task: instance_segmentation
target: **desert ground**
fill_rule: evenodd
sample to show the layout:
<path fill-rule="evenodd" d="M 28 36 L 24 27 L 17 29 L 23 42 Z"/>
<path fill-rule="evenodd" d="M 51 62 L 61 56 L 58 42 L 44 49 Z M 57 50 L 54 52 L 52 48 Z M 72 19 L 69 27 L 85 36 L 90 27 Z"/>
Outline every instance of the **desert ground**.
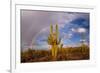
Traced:
<path fill-rule="evenodd" d="M 78 47 L 71 47 L 63 48 L 59 48 L 57 54 L 57 56 L 54 60 L 51 54 L 51 50 L 34 50 L 30 48 L 26 51 L 22 52 L 21 53 L 21 63 L 36 62 L 42 62 L 57 61 L 65 61 L 80 60 L 89 60 L 89 47 L 87 46 L 82 46 Z"/>

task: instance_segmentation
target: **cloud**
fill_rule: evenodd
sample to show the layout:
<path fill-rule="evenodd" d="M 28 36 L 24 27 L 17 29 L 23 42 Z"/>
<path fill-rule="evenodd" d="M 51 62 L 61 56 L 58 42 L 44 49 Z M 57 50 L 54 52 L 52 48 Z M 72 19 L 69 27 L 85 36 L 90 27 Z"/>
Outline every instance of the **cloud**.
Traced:
<path fill-rule="evenodd" d="M 84 28 L 78 28 L 78 32 L 81 33 L 85 33 L 86 31 L 86 29 Z"/>
<path fill-rule="evenodd" d="M 76 29 L 74 28 L 70 29 L 74 32 L 81 33 L 86 33 L 87 30 L 85 28 L 79 27 L 81 28 L 76 28 Z"/>
<path fill-rule="evenodd" d="M 86 40 L 84 39 L 80 39 L 80 42 L 86 42 Z"/>
<path fill-rule="evenodd" d="M 63 38 L 65 39 L 69 39 L 73 36 L 72 35 L 71 33 L 64 33 L 63 31 Z"/>
<path fill-rule="evenodd" d="M 40 50 L 38 49 L 44 50 L 42 49 L 48 50 L 49 45 L 32 45 L 32 49 L 35 49 Z"/>
<path fill-rule="evenodd" d="M 70 22 L 72 24 L 77 27 L 83 27 L 87 29 L 89 29 L 89 15 L 86 16 L 85 14 L 83 17 L 78 17 Z"/>
<path fill-rule="evenodd" d="M 86 24 L 89 22 L 84 22 L 84 21 L 80 20 L 78 20 L 81 18 L 84 18 L 85 20 L 88 19 L 89 15 L 88 17 L 88 13 L 84 13 L 70 12 L 57 12 L 47 11 L 43 11 L 27 10 L 21 10 L 21 44 L 22 44 L 21 46 L 23 47 L 23 42 L 24 44 L 25 45 L 30 46 L 30 43 L 31 45 L 33 41 L 33 44 L 37 44 L 38 42 L 43 44 L 47 41 L 42 41 L 45 40 L 46 40 L 46 38 L 49 32 L 49 27 L 51 23 L 53 25 L 58 24 L 60 33 L 62 37 L 62 33 L 64 32 L 63 38 L 68 40 L 69 39 L 73 36 L 75 36 L 68 32 L 70 31 L 70 32 L 75 32 L 81 33 L 86 32 L 86 29 L 76 27 L 79 28 L 77 29 L 71 27 L 74 27 L 75 27 L 75 23 L 79 24 L 80 24 L 81 22 L 82 21 L 82 23 L 81 25 L 80 26 L 83 27 L 84 24 Z M 85 25 L 84 28 L 85 26 L 88 30 L 88 25 Z M 72 29 L 72 31 L 71 31 L 70 30 L 70 28 L 72 28 Z M 70 22 L 73 21 L 72 23 Z M 79 18 L 79 19 L 76 19 L 78 18 Z M 80 22 L 80 23 L 78 22 L 80 21 Z M 78 26 L 80 25 L 78 25 L 76 25 Z M 75 19 L 75 22 L 74 21 Z M 72 24 L 74 25 L 71 25 Z M 35 41 L 37 42 L 34 42 Z"/>

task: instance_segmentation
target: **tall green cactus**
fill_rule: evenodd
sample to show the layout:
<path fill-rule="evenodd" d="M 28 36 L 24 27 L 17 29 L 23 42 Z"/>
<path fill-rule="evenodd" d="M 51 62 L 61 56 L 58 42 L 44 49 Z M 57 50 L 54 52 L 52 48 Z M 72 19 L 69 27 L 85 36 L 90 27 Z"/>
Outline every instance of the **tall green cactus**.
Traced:
<path fill-rule="evenodd" d="M 56 23 L 56 29 L 54 33 L 53 31 L 53 27 L 54 26 L 50 25 L 50 33 L 48 37 L 48 41 L 47 39 L 48 44 L 52 46 L 51 49 L 51 51 L 53 59 L 56 59 L 57 58 L 57 54 L 59 46 L 60 42 L 61 44 L 61 39 L 59 37 L 58 25 Z"/>

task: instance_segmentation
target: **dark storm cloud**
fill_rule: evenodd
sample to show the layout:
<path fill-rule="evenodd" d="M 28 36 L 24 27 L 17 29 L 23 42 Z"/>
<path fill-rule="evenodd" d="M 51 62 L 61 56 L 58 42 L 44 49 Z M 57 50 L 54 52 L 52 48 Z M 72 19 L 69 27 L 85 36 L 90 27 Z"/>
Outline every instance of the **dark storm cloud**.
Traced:
<path fill-rule="evenodd" d="M 21 10 L 21 15 L 20 13 L 21 17 L 21 46 L 22 48 L 26 46 L 25 45 L 29 47 L 31 44 L 33 39 L 39 32 L 48 27 L 49 27 L 50 24 L 60 24 L 58 25 L 62 27 L 65 26 L 65 23 L 67 28 L 67 24 L 75 19 L 80 18 L 87 18 L 88 20 L 88 17 L 86 13 L 79 13 L 73 12 L 75 13 L 71 12 L 55 12 L 45 11 L 41 11 L 27 10 Z"/>
<path fill-rule="evenodd" d="M 47 26 L 52 22 L 53 24 L 52 20 L 50 21 L 51 15 L 52 14 L 43 12 L 35 11 L 31 11 L 25 10 L 21 10 L 21 28 L 22 32 L 21 30 L 22 36 L 22 40 L 24 40 L 28 42 L 29 43 L 30 43 L 32 39 L 36 34 L 37 33 L 43 28 Z"/>
<path fill-rule="evenodd" d="M 29 44 L 31 43 L 33 37 L 40 31 L 42 30 L 40 29 L 44 29 L 42 28 L 49 26 L 47 25 L 59 23 L 61 22 L 61 23 L 65 21 L 65 18 L 67 20 L 71 19 L 70 18 L 66 16 L 66 13 L 62 13 L 58 12 L 59 13 L 55 12 L 52 12 L 48 11 L 50 12 L 46 11 L 48 12 L 44 11 L 40 11 L 26 10 L 21 10 L 21 31 L 22 39 L 22 43 Z"/>

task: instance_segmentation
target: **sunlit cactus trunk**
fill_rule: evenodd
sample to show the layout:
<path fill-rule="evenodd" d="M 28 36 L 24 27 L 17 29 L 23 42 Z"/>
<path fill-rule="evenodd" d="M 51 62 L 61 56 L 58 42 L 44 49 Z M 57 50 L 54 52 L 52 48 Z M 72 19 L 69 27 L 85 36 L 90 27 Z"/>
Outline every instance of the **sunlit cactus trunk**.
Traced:
<path fill-rule="evenodd" d="M 55 61 L 57 59 L 57 55 L 58 49 L 60 47 L 58 47 L 61 41 L 61 39 L 59 37 L 58 25 L 56 23 L 56 29 L 54 33 L 53 28 L 53 27 L 54 26 L 50 25 L 50 33 L 48 37 L 48 41 L 47 39 L 49 45 L 51 45 L 51 49 L 52 57 Z"/>
<path fill-rule="evenodd" d="M 57 54 L 57 50 L 58 52 L 57 48 L 58 50 L 57 45 L 52 45 L 51 52 L 52 52 L 52 56 L 53 60 L 56 60 Z"/>

